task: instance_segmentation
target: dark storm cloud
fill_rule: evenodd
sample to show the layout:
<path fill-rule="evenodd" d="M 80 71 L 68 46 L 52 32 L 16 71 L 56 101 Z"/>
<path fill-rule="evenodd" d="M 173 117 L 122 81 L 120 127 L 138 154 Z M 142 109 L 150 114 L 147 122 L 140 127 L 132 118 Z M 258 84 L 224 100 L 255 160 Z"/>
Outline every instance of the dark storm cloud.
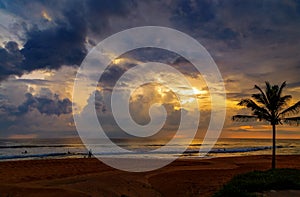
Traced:
<path fill-rule="evenodd" d="M 213 2 L 208 0 L 196 1 L 192 1 L 180 0 L 174 10 L 174 14 L 173 19 L 175 20 L 179 20 L 179 22 L 184 24 L 185 23 L 192 24 L 190 23 L 199 24 L 206 23 L 214 19 L 215 17 L 214 6 L 215 5 L 211 3 Z"/>
<path fill-rule="evenodd" d="M 18 48 L 18 44 L 16 42 L 10 41 L 12 42 L 8 42 L 5 46 L 5 48 L 1 48 L 0 46 L 0 81 L 6 79 L 8 76 L 13 75 L 20 75 L 22 74 L 22 70 L 20 68 L 21 62 L 22 62 L 24 58 L 20 52 Z"/>
<path fill-rule="evenodd" d="M 112 89 L 116 82 L 126 71 L 135 66 L 140 62 L 144 63 L 149 62 L 158 62 L 166 64 L 171 66 L 175 68 L 185 75 L 192 77 L 197 77 L 199 73 L 195 67 L 187 60 L 179 55 L 173 52 L 163 49 L 153 48 L 149 47 L 147 48 L 141 48 L 134 50 L 128 52 L 118 57 L 120 59 L 124 58 L 126 60 L 117 64 L 111 64 L 105 71 L 101 77 L 100 81 L 102 88 Z"/>
<path fill-rule="evenodd" d="M 175 68 L 179 71 L 185 75 L 192 77 L 196 77 L 199 73 L 199 71 L 195 68 L 193 64 L 192 64 L 186 59 L 180 55 L 172 51 L 170 51 L 163 49 L 154 48 L 148 47 L 150 48 L 146 48 L 135 50 L 134 50 L 124 55 L 124 57 L 127 57 L 134 60 L 142 62 L 159 62 L 165 64 L 167 64 Z"/>
<path fill-rule="evenodd" d="M 192 77 L 196 77 L 200 74 L 198 70 L 196 69 L 192 63 L 191 63 L 186 59 L 180 56 L 175 59 L 174 60 L 171 64 L 174 68 L 178 69 L 179 71 L 185 75 Z"/>
<path fill-rule="evenodd" d="M 95 0 L 87 0 L 86 3 L 87 14 L 86 15 L 86 21 L 88 24 L 89 29 L 94 32 L 99 33 L 103 32 L 103 29 L 108 27 L 109 23 L 108 19 L 112 16 L 125 17 L 127 17 L 126 16 L 130 10 L 135 8 L 137 4 L 133 1 L 129 0 L 128 1 L 120 0 L 113 0 L 115 1 L 107 0 L 101 0 L 103 1 Z"/>
<path fill-rule="evenodd" d="M 68 98 L 62 99 L 60 99 L 58 95 L 53 95 L 53 98 L 51 98 L 43 96 L 35 96 L 30 93 L 26 93 L 25 95 L 26 99 L 23 103 L 17 106 L 11 104 L 7 102 L 2 101 L 0 104 L 0 111 L 2 116 L 6 117 L 21 116 L 26 114 L 34 110 L 38 110 L 41 114 L 50 115 L 55 115 L 59 116 L 63 114 L 70 114 L 72 111 L 72 103 Z"/>
<path fill-rule="evenodd" d="M 75 11 L 71 11 L 65 14 L 68 20 L 69 24 L 63 23 L 56 27 L 44 30 L 35 29 L 29 32 L 28 33 L 28 39 L 21 52 L 24 57 L 22 68 L 27 71 L 30 71 L 43 68 L 53 69 L 57 69 L 64 65 L 79 65 L 85 56 L 87 52 L 84 45 L 85 41 L 86 32 L 83 20 Z"/>
<path fill-rule="evenodd" d="M 28 113 L 31 110 L 36 109 L 42 114 L 51 115 L 55 115 L 59 116 L 63 114 L 70 114 L 72 111 L 72 102 L 67 98 L 61 100 L 58 95 L 54 95 L 54 99 L 43 97 L 36 97 L 29 93 L 28 93 L 24 96 L 26 96 L 26 101 L 18 107 L 18 110 L 20 114 Z"/>
<path fill-rule="evenodd" d="M 295 24 L 300 22 L 299 1 L 295 0 L 287 1 L 281 1 L 277 0 L 273 1 L 267 0 L 263 1 L 259 0 L 248 0 L 210 1 L 183 1 L 178 1 L 176 6 L 174 6 L 172 20 L 174 25 L 178 28 L 188 32 L 197 37 L 212 39 L 226 43 L 228 46 L 233 48 L 240 47 L 240 42 L 244 39 L 251 38 L 256 39 L 264 43 L 268 43 L 284 41 L 288 40 L 287 36 L 291 29 L 285 27 L 292 25 L 295 27 Z M 293 34 L 294 38 L 297 35 Z"/>
<path fill-rule="evenodd" d="M 187 31 L 193 35 L 199 37 L 222 40 L 228 42 L 232 45 L 230 42 L 236 39 L 238 35 L 238 33 L 229 27 L 224 24 L 222 20 L 220 20 L 219 5 L 218 1 L 203 0 L 205 1 L 190 1 L 180 0 L 174 8 L 173 15 L 171 19 L 176 27 L 183 30 L 183 31 Z"/>
<path fill-rule="evenodd" d="M 122 59 L 122 58 L 126 59 L 125 62 L 121 62 L 117 64 L 113 64 L 113 63 L 107 68 L 101 77 L 100 82 L 103 88 L 112 89 L 116 82 L 126 71 L 135 66 L 140 62 L 146 63 L 147 62 L 159 62 L 169 64 L 175 59 L 180 55 L 178 55 L 174 53 L 163 49 L 152 48 L 148 47 L 150 48 L 143 48 L 130 51 L 118 57 L 118 58 Z"/>
<path fill-rule="evenodd" d="M 11 75 L 20 75 L 25 72 L 29 72 L 33 70 L 46 68 L 51 69 L 58 69 L 64 64 L 73 66 L 80 64 L 87 52 L 85 45 L 88 43 L 94 43 L 93 39 L 86 40 L 87 36 L 92 35 L 102 35 L 102 38 L 111 33 L 109 30 L 111 27 L 115 31 L 134 26 L 136 20 L 145 20 L 145 25 L 147 25 L 146 21 L 159 21 L 155 14 L 148 15 L 145 9 L 147 2 L 124 1 L 119 0 L 115 1 L 104 0 L 102 1 L 91 0 L 59 1 L 27 1 L 23 0 L 13 1 L 4 0 L 0 1 L 3 8 L 10 12 L 23 18 L 32 23 L 30 28 L 26 29 L 27 32 L 24 47 L 21 51 L 15 53 L 21 53 L 24 59 L 21 63 L 15 62 L 8 58 L 1 58 L 1 81 Z M 204 1 L 181 0 L 166 3 L 157 1 L 151 8 L 149 12 L 170 12 L 170 20 L 172 25 L 176 28 L 192 35 L 199 39 L 209 39 L 214 41 L 212 47 L 219 43 L 225 44 L 211 50 L 212 54 L 217 50 L 241 49 L 246 40 L 263 45 L 278 43 L 291 43 L 298 38 L 299 32 L 295 31 L 299 29 L 300 13 L 300 5 L 299 1 L 271 1 L 249 0 L 242 1 L 238 0 L 220 1 L 202 0 Z M 41 13 L 42 10 L 46 10 L 52 18 L 52 21 L 42 20 Z M 123 22 L 114 23 L 111 21 L 115 18 L 120 18 Z M 1 49 L 2 56 L 7 56 L 7 49 Z M 163 53 L 155 53 L 157 59 Z M 142 18 L 131 13 L 141 14 Z M 143 7 L 143 13 L 138 13 L 141 11 L 139 7 Z M 192 69 L 184 73 L 190 73 L 194 72 Z M 14 65 L 14 68 L 2 65 Z M 119 25 L 123 26 L 118 29 Z"/>
<path fill-rule="evenodd" d="M 2 5 L 9 11 L 24 18 L 37 23 L 45 23 L 45 21 L 41 21 L 41 11 L 46 10 L 50 13 L 54 14 L 52 21 L 45 25 L 46 27 L 40 28 L 38 24 L 33 23 L 31 28 L 27 29 L 26 35 L 27 39 L 22 49 L 19 51 L 17 46 L 11 46 L 13 42 L 11 42 L 4 48 L 0 48 L 0 81 L 11 75 L 21 75 L 26 72 L 30 72 L 39 69 L 58 69 L 63 65 L 68 65 L 75 66 L 81 63 L 87 53 L 86 44 L 86 39 L 88 32 L 97 33 L 103 33 L 109 26 L 109 17 L 123 17 L 129 12 L 131 7 L 135 5 L 132 1 L 111 1 L 107 0 L 101 1 L 92 0 L 84 1 L 26 1 L 20 0 L 18 1 L 3 1 Z M 33 14 L 24 8 L 32 9 Z M 39 20 L 32 18 L 34 16 L 39 16 Z"/>
<path fill-rule="evenodd" d="M 82 34 L 82 31 L 78 31 L 77 23 L 75 23 L 70 27 L 64 25 L 44 30 L 35 29 L 29 32 L 28 33 L 28 39 L 23 48 L 19 51 L 17 43 L 13 42 L 8 42 L 5 47 L 0 49 L 0 81 L 11 75 L 17 75 L 19 76 L 26 72 L 30 72 L 34 70 L 43 69 L 59 69 L 63 65 L 79 65 L 85 56 L 87 51 L 84 45 L 85 39 L 85 34 Z M 74 16 L 72 20 L 76 20 Z"/>
<path fill-rule="evenodd" d="M 115 83 L 123 74 L 125 72 L 129 69 L 128 68 L 135 66 L 134 64 L 122 64 L 122 66 L 120 65 L 112 64 L 107 68 L 101 77 L 100 81 L 103 85 L 106 84 L 106 86 L 111 87 L 115 84 Z"/>

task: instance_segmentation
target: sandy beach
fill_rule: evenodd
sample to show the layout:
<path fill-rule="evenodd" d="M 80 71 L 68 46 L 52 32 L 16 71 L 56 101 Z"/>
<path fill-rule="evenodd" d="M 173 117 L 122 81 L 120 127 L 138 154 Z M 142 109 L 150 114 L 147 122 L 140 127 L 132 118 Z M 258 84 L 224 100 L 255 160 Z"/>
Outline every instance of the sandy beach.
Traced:
<path fill-rule="evenodd" d="M 135 173 L 120 171 L 107 166 L 96 159 L 54 159 L 36 160 L 10 161 L 0 162 L 0 192 L 1 196 L 210 196 L 235 175 L 249 171 L 269 169 L 271 162 L 271 156 L 244 156 L 240 157 L 234 157 L 207 159 L 180 159 L 165 167 L 151 172 Z M 296 168 L 300 169 L 300 156 L 277 156 L 278 168 Z"/>

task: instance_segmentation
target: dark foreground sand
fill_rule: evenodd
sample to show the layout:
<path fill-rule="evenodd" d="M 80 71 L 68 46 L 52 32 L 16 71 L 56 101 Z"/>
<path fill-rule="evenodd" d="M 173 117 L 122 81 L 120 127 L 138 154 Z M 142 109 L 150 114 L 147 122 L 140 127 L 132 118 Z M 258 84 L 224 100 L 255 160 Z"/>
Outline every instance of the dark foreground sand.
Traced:
<path fill-rule="evenodd" d="M 23 196 L 113 196 L 210 196 L 235 175 L 241 173 L 256 170 L 270 169 L 271 160 L 271 156 L 246 156 L 244 157 L 237 157 L 191 160 L 178 160 L 163 168 L 155 171 L 140 173 L 132 173 L 116 170 L 105 165 L 96 159 L 68 159 L 17 161 L 0 162 L 0 196 L 10 196 L 10 197 Z M 277 156 L 278 167 L 283 168 L 296 168 L 300 169 L 300 156 Z"/>

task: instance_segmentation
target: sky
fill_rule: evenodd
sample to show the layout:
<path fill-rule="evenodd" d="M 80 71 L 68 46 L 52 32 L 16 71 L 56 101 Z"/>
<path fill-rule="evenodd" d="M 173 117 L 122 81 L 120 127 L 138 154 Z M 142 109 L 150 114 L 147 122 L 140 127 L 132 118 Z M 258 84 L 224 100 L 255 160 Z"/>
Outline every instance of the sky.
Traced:
<path fill-rule="evenodd" d="M 176 29 L 194 38 L 205 47 L 216 63 L 223 78 L 226 92 L 226 117 L 221 137 L 238 138 L 271 138 L 271 129 L 267 122 L 237 123 L 231 121 L 232 114 L 247 114 L 251 112 L 236 105 L 238 102 L 256 92 L 253 88 L 255 84 L 264 87 L 265 80 L 277 85 L 287 80 L 287 87 L 283 93 L 293 95 L 290 105 L 300 100 L 300 0 L 204 0 L 200 1 L 192 0 L 141 1 L 133 0 L 55 0 L 51 1 L 41 0 L 0 0 L 0 138 L 48 138 L 73 137 L 78 135 L 73 118 L 72 103 L 86 113 L 87 105 L 93 102 L 90 96 L 84 94 L 74 102 L 72 96 L 74 81 L 79 67 L 86 56 L 97 44 L 109 36 L 130 28 L 144 26 L 160 26 Z M 127 71 L 139 64 L 152 61 L 168 64 L 183 74 L 192 86 L 192 92 L 184 87 L 179 87 L 176 83 L 178 77 L 171 73 L 140 73 L 136 82 L 125 83 L 124 88 L 147 79 L 158 79 L 163 76 L 173 79 L 174 92 L 158 83 L 145 84 L 134 91 L 129 102 L 129 107 L 132 118 L 137 124 L 146 125 L 150 121 L 149 110 L 152 105 L 164 106 L 168 116 L 162 130 L 156 136 L 160 138 L 171 138 L 176 130 L 182 113 L 191 116 L 199 110 L 200 116 L 197 137 L 204 136 L 211 116 L 211 101 L 209 89 L 202 76 L 189 61 L 175 53 L 161 49 L 146 48 L 127 52 L 112 61 L 97 84 L 95 108 L 100 122 L 107 136 L 114 138 L 130 137 L 120 129 L 113 117 L 109 100 L 116 81 Z M 285 125 L 278 125 L 278 138 L 300 138 L 300 127 Z M 183 94 L 184 109 L 179 103 L 175 93 Z M 197 106 L 190 100 L 191 94 L 196 94 Z M 160 114 L 159 107 L 154 109 L 154 114 Z"/>

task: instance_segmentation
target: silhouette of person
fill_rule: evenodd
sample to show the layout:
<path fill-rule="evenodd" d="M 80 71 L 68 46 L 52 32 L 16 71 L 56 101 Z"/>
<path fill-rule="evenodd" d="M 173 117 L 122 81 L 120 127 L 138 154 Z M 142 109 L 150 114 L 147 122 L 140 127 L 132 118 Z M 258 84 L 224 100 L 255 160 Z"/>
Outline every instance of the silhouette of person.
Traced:
<path fill-rule="evenodd" d="M 88 152 L 88 158 L 91 158 L 92 154 L 92 150 L 90 149 Z"/>

